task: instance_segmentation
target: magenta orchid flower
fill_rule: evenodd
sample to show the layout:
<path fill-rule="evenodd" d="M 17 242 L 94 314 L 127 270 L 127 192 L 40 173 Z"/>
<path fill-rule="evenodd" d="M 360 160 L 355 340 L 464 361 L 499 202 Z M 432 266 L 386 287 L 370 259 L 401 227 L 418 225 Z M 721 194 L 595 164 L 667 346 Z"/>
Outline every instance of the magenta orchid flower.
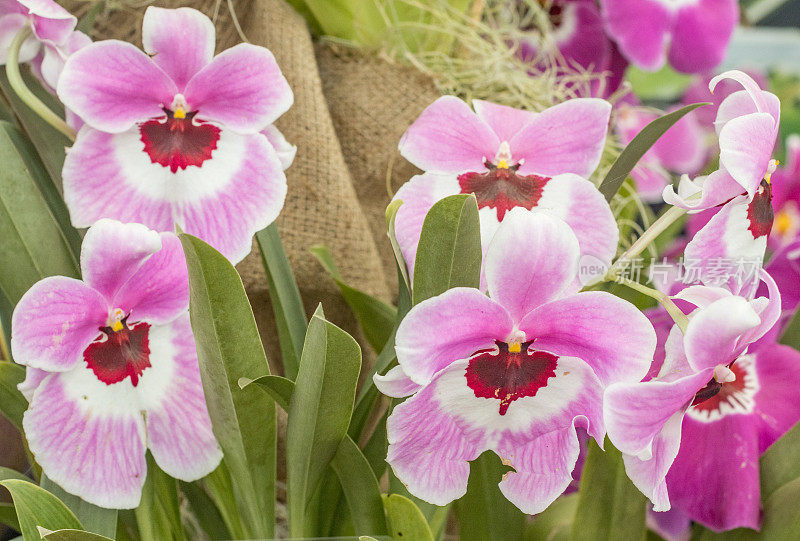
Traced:
<path fill-rule="evenodd" d="M 637 164 L 632 173 L 638 193 L 643 200 L 649 202 L 660 202 L 664 188 L 672 183 L 671 173 L 683 173 L 694 174 L 701 169 L 707 158 L 703 132 L 695 117 L 690 113 L 673 125 L 648 151 Z M 640 107 L 635 104 L 623 103 L 618 106 L 615 121 L 616 130 L 623 145 L 628 145 L 643 128 L 659 116 L 653 111 Z"/>
<path fill-rule="evenodd" d="M 761 277 L 768 286 L 769 298 L 760 297 L 750 300 L 722 288 L 703 286 L 689 286 L 674 297 L 697 307 L 690 315 L 685 334 L 675 325 L 665 343 L 666 356 L 658 377 L 651 381 L 636 383 L 621 382 L 610 385 L 604 397 L 605 422 L 610 440 L 623 454 L 627 474 L 638 488 L 652 501 L 655 511 L 668 511 L 673 494 L 668 488 L 667 476 L 682 444 L 682 428 L 685 416 L 707 424 L 732 414 L 753 414 L 748 422 L 777 426 L 769 416 L 774 415 L 775 404 L 766 400 L 758 404 L 753 401 L 755 386 L 747 348 L 766 334 L 780 318 L 780 294 L 770 276 L 761 270 Z M 731 471 L 738 471 L 738 462 L 743 459 L 738 450 L 734 452 L 724 442 L 739 444 L 723 431 L 709 440 L 698 438 L 693 460 L 705 460 L 711 446 L 719 450 L 708 463 L 731 464 Z M 720 500 L 735 500 L 734 496 L 716 492 L 717 488 L 689 486 L 698 477 L 688 476 L 682 482 L 706 498 L 704 505 L 724 508 Z M 747 457 L 757 464 L 758 453 Z"/>
<path fill-rule="evenodd" d="M 578 237 L 582 254 L 590 255 L 609 265 L 616 251 L 618 240 L 618 228 L 608 204 L 595 186 L 585 179 L 598 165 L 605 141 L 611 107 L 608 102 L 593 97 L 569 100 L 539 113 L 534 113 L 479 100 L 473 100 L 474 112 L 464 101 L 452 96 L 444 96 L 430 105 L 406 131 L 399 145 L 401 154 L 426 173 L 414 177 L 396 192 L 395 199 L 404 201 L 396 216 L 396 237 L 411 273 L 425 215 L 433 204 L 446 196 L 469 192 L 476 196 L 480 212 L 481 235 L 485 253 L 492 236 L 509 211 L 518 207 L 528 209 L 541 208 L 549 210 L 568 223 Z"/>
<path fill-rule="evenodd" d="M 19 387 L 30 403 L 22 421 L 30 450 L 46 475 L 65 489 L 91 503 L 107 508 L 133 508 L 138 505 L 146 475 L 146 449 L 150 452 L 161 469 L 176 478 L 191 482 L 208 474 L 218 466 L 222 455 L 213 433 L 201 383 L 194 339 L 188 316 L 189 296 L 187 270 L 180 242 L 173 233 L 156 233 L 139 224 L 124 224 L 106 219 L 98 221 L 85 235 L 81 255 L 82 281 L 65 277 L 49 277 L 35 284 L 21 299 L 13 312 L 11 345 L 16 361 L 27 366 L 27 378 Z"/>
<path fill-rule="evenodd" d="M 792 135 L 786 139 L 786 149 L 787 159 L 785 167 L 780 167 L 776 169 L 771 178 L 772 195 L 772 203 L 775 210 L 775 219 L 769 240 L 769 244 L 772 249 L 778 249 L 796 240 L 800 234 L 800 136 Z"/>
<path fill-rule="evenodd" d="M 176 223 L 185 231 L 202 238 L 236 263 L 250 252 L 252 235 L 275 220 L 283 205 L 287 188 L 283 171 L 294 152 L 271 124 L 292 105 L 293 95 L 272 54 L 265 48 L 243 43 L 214 56 L 215 34 L 213 23 L 202 13 L 189 8 L 167 9 L 149 7 L 144 15 L 143 34 L 144 52 L 125 42 L 107 41 L 90 44 L 69 57 L 57 86 L 60 99 L 85 122 L 67 156 L 63 171 L 64 195 L 74 226 L 85 227 L 104 217 L 140 223 L 159 231 L 173 230 Z"/>
<path fill-rule="evenodd" d="M 549 19 L 554 31 L 547 36 L 545 44 L 541 34 L 537 31 L 519 42 L 519 54 L 524 61 L 534 62 L 540 50 L 553 46 L 557 49 L 567 66 L 577 70 L 591 72 L 602 76 L 590 83 L 591 96 L 608 97 L 618 89 L 623 79 L 627 63 L 618 50 L 615 44 L 606 36 L 600 11 L 594 0 L 554 0 L 549 6 Z M 535 65 L 535 69 L 546 69 L 545 65 Z"/>
<path fill-rule="evenodd" d="M 656 71 L 663 67 L 668 60 L 670 65 L 678 71 L 686 73 L 703 73 L 711 70 L 723 60 L 733 31 L 739 21 L 739 9 L 737 0 L 599 0 L 608 33 L 617 43 L 622 53 L 631 63 L 644 70 Z"/>
<path fill-rule="evenodd" d="M 489 296 L 473 288 L 455 288 L 415 306 L 399 326 L 396 339 L 397 366 L 384 376 L 374 377 L 379 390 L 394 397 L 413 395 L 394 409 L 387 423 L 389 447 L 387 461 L 414 496 L 442 506 L 466 493 L 470 462 L 489 448 L 515 468 L 499 485 L 505 496 L 525 513 L 540 513 L 569 486 L 580 449 L 575 425 L 583 426 L 600 443 L 605 436 L 601 405 L 604 387 L 615 381 L 639 381 L 647 371 L 655 348 L 655 334 L 649 322 L 633 305 L 606 292 L 579 292 L 575 282 L 580 251 L 577 237 L 564 222 L 545 211 L 511 210 L 488 248 L 485 265 Z"/>

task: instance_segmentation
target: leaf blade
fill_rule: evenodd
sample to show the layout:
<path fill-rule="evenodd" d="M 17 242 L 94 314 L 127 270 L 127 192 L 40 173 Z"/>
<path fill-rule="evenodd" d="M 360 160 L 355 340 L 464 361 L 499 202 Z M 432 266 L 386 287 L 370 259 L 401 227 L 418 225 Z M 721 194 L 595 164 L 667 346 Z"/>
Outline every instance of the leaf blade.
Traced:
<path fill-rule="evenodd" d="M 22 532 L 25 541 L 38 541 L 40 537 L 38 527 L 43 527 L 49 530 L 70 529 L 83 530 L 83 527 L 73 513 L 56 497 L 42 488 L 26 480 L 16 479 L 7 479 L 0 482 L 11 494 Z"/>
<path fill-rule="evenodd" d="M 276 457 L 276 421 L 274 403 L 255 389 L 243 390 L 238 387 L 239 377 L 255 378 L 270 372 L 251 308 L 238 273 L 226 258 L 203 241 L 182 232 L 179 236 L 183 246 L 189 271 L 190 293 L 190 318 L 196 341 L 202 382 L 214 433 L 223 450 L 239 502 L 252 537 L 272 537 L 274 524 Z"/>
<path fill-rule="evenodd" d="M 687 114 L 699 107 L 710 104 L 703 102 L 689 105 L 655 119 L 642 129 L 626 147 L 612 165 L 599 187 L 599 191 L 605 196 L 606 200 L 610 202 L 619 190 L 622 184 L 643 156 L 665 132 Z"/>

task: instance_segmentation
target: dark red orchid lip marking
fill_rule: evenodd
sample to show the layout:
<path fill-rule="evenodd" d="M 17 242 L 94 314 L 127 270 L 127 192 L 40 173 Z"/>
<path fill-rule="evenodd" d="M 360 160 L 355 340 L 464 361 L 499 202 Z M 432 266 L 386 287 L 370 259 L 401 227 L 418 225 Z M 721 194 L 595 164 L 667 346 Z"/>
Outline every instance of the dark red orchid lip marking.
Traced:
<path fill-rule="evenodd" d="M 139 127 L 141 140 L 144 144 L 144 150 L 149 156 L 152 162 L 169 168 L 172 173 L 185 169 L 190 166 L 200 167 L 207 160 L 211 158 L 220 138 L 220 129 L 212 124 L 194 120 L 197 111 L 186 113 L 183 118 L 176 118 L 172 111 L 165 108 L 166 119 L 155 119 L 142 123 Z"/>
<path fill-rule="evenodd" d="M 691 405 L 697 410 L 710 412 L 719 410 L 722 403 L 727 403 L 732 406 L 737 402 L 740 406 L 744 406 L 739 400 L 738 395 L 744 391 L 746 384 L 745 382 L 746 370 L 732 362 L 728 367 L 735 375 L 735 380 L 733 381 L 722 383 L 713 378 L 709 381 L 707 385 L 696 394 Z"/>
<path fill-rule="evenodd" d="M 536 175 L 518 175 L 520 163 L 506 167 L 499 167 L 488 160 L 484 163 L 488 171 L 484 173 L 473 172 L 462 174 L 458 178 L 462 194 L 475 193 L 479 208 L 487 207 L 496 209 L 498 221 L 502 221 L 506 213 L 514 207 L 523 207 L 529 210 L 536 206 L 541 198 L 543 190 L 550 178 Z"/>
<path fill-rule="evenodd" d="M 127 377 L 131 377 L 131 382 L 134 387 L 138 385 L 139 378 L 145 370 L 151 366 L 149 359 L 150 352 L 149 343 L 149 333 L 150 325 L 144 322 L 136 323 L 131 328 L 127 326 L 127 316 L 120 321 L 121 329 L 116 331 L 107 325 L 98 329 L 106 336 L 106 340 L 102 340 L 102 335 L 88 346 L 84 353 L 84 358 L 88 366 L 101 381 L 109 385 L 123 381 Z"/>
<path fill-rule="evenodd" d="M 758 190 L 755 194 L 747 209 L 747 217 L 750 224 L 748 228 L 756 239 L 768 235 L 772 230 L 774 219 L 774 212 L 772 204 L 772 192 L 771 183 L 763 179 Z"/>
<path fill-rule="evenodd" d="M 466 371 L 467 384 L 473 391 L 476 397 L 500 400 L 499 413 L 505 415 L 511 403 L 519 398 L 535 396 L 539 389 L 546 386 L 548 379 L 555 376 L 558 357 L 549 353 L 528 349 L 533 341 L 523 342 L 518 352 L 510 351 L 508 343 L 496 341 L 497 351 L 479 351 L 470 359 Z"/>

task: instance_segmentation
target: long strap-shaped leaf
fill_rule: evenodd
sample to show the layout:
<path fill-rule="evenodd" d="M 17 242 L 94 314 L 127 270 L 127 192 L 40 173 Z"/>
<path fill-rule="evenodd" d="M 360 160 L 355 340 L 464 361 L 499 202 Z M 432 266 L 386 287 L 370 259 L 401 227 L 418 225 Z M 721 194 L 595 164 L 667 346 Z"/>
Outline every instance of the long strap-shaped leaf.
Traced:
<path fill-rule="evenodd" d="M 4 416 L 21 431 L 22 429 L 22 418 L 24 413 L 28 406 L 27 402 L 17 388 L 17 385 L 23 382 L 25 378 L 25 369 L 23 366 L 6 361 L 0 361 L 0 413 Z"/>
<path fill-rule="evenodd" d="M 605 452 L 592 440 L 589 444 L 589 453 L 581 475 L 578 506 L 570 535 L 570 541 L 592 541 L 598 539 L 613 541 L 624 541 L 643 540 L 646 533 L 646 498 L 632 483 L 626 475 L 621 453 L 606 441 Z"/>
<path fill-rule="evenodd" d="M 40 188 L 35 177 L 37 157 L 33 155 L 19 130 L 6 122 L 0 122 L 0 204 L 0 238 L 3 244 L 3 255 L 0 259 L 0 289 L 13 305 L 37 281 L 50 275 L 61 275 L 75 277 L 79 275 L 78 261 L 64 233 Z"/>
<path fill-rule="evenodd" d="M 281 241 L 277 227 L 274 223 L 256 234 L 266 275 L 270 298 L 278 329 L 284 374 L 292 381 L 296 378 L 307 325 L 307 319 L 301 296 Z"/>
<path fill-rule="evenodd" d="M 605 197 L 609 203 L 619 190 L 622 184 L 643 156 L 665 132 L 688 113 L 709 103 L 696 103 L 684 107 L 655 119 L 642 129 L 626 147 L 621 153 L 608 172 L 599 187 L 600 191 Z"/>
<path fill-rule="evenodd" d="M 378 535 L 386 533 L 386 524 L 383 512 L 381 496 L 378 481 L 362 452 L 349 436 L 344 436 L 331 461 L 331 465 L 339 479 L 353 521 L 353 525 L 357 535 Z M 269 394 L 287 412 L 295 386 L 293 382 L 285 378 L 269 375 L 253 381 L 240 380 L 240 385 L 245 386 L 254 383 Z"/>
<path fill-rule="evenodd" d="M 299 537 L 306 535 L 306 507 L 341 442 L 346 435 L 352 413 L 356 386 L 361 363 L 361 353 L 357 342 L 349 335 L 325 319 L 320 306 L 316 311 L 309 324 L 296 383 L 289 406 L 286 436 L 287 470 L 287 488 L 291 536 Z"/>
<path fill-rule="evenodd" d="M 239 275 L 227 259 L 203 241 L 182 232 L 180 236 L 189 269 L 191 322 L 196 341 L 201 377 L 215 436 L 223 450 L 240 508 L 251 537 L 272 537 L 274 526 L 276 455 L 276 420 L 274 403 L 255 389 L 242 389 L 237 385 L 240 377 L 256 378 L 270 372 L 252 311 Z"/>
<path fill-rule="evenodd" d="M 16 479 L 7 479 L 0 482 L 11 494 L 23 536 L 25 541 L 40 541 L 39 526 L 48 530 L 73 529 L 83 530 L 81 523 L 69 509 L 55 496 L 44 489 L 26 480 Z"/>

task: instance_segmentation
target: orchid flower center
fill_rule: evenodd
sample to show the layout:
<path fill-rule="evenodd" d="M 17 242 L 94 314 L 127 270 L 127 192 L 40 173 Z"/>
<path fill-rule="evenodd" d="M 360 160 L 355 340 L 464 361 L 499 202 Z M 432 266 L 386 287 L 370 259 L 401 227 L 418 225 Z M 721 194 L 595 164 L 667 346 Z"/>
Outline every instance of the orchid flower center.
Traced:
<path fill-rule="evenodd" d="M 509 143 L 503 140 L 493 160 L 484 159 L 485 172 L 471 172 L 463 174 L 458 177 L 461 193 L 470 193 L 475 194 L 479 208 L 486 207 L 496 209 L 498 221 L 502 221 L 507 211 L 515 207 L 523 207 L 529 210 L 536 206 L 541 198 L 543 189 L 550 178 L 536 175 L 518 175 L 518 170 L 524 163 L 524 158 L 514 162 Z"/>
<path fill-rule="evenodd" d="M 118 309 L 114 309 L 108 319 L 107 325 L 99 328 L 100 334 L 86 349 L 83 355 L 88 367 L 92 370 L 99 380 L 109 385 L 123 381 L 127 377 L 131 377 L 131 383 L 134 387 L 138 385 L 139 378 L 146 368 L 150 367 L 149 331 L 150 325 L 144 322 L 135 323 L 132 327 L 127 326 L 129 315 Z"/>
<path fill-rule="evenodd" d="M 747 209 L 747 217 L 750 224 L 748 228 L 752 233 L 754 238 L 759 238 L 768 235 L 773 228 L 774 214 L 772 203 L 772 188 L 769 179 L 771 173 L 767 173 L 754 196 Z"/>
<path fill-rule="evenodd" d="M 192 110 L 182 94 L 176 94 L 169 108 L 164 108 L 165 117 L 152 119 L 139 125 L 141 140 L 144 144 L 144 151 L 149 155 L 151 162 L 169 168 L 172 173 L 194 166 L 200 167 L 204 162 L 212 157 L 212 153 L 217 147 L 220 137 L 220 129 L 213 125 L 196 119 L 197 111 Z"/>
<path fill-rule="evenodd" d="M 517 331 L 505 341 L 496 341 L 496 349 L 476 351 L 470 359 L 466 371 L 467 384 L 478 398 L 499 400 L 499 415 L 505 415 L 512 402 L 521 398 L 535 396 L 538 390 L 546 386 L 548 379 L 555 376 L 558 357 L 549 353 L 535 350 L 530 347 L 534 340 L 527 340 L 523 332 Z"/>
<path fill-rule="evenodd" d="M 788 239 L 793 239 L 800 231 L 800 210 L 794 201 L 790 201 L 782 207 L 780 211 L 776 214 L 773 229 L 773 233 L 778 236 Z"/>
<path fill-rule="evenodd" d="M 689 415 L 693 418 L 705 422 L 714 421 L 730 413 L 749 413 L 752 409 L 754 402 L 753 398 L 758 388 L 751 356 L 745 355 L 729 365 L 719 365 L 715 367 L 713 376 L 706 386 L 696 394 L 688 411 Z"/>

